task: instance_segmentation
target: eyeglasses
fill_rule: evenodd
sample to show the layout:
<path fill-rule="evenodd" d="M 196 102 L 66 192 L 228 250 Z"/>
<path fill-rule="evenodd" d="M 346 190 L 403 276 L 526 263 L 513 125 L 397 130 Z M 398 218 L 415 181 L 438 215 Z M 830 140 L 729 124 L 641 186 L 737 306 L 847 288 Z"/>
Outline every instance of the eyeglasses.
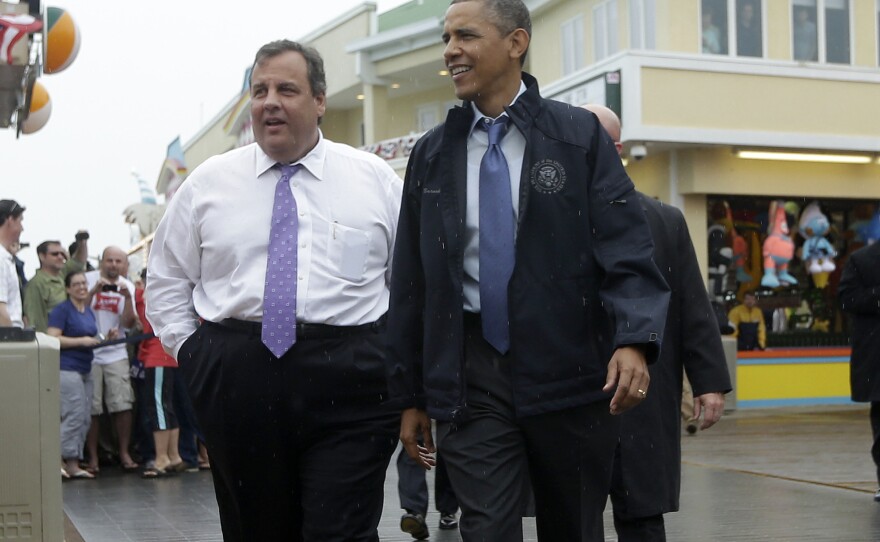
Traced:
<path fill-rule="evenodd" d="M 79 281 L 75 282 L 71 282 L 70 285 L 71 288 L 80 287 L 87 287 L 87 282 L 83 281 Z"/>

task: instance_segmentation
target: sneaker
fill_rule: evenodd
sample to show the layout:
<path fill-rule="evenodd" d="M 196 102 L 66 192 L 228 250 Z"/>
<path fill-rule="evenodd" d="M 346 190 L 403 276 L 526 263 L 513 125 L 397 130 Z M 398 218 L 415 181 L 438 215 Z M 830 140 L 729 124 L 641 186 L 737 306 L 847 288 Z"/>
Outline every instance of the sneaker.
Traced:
<path fill-rule="evenodd" d="M 439 522 L 439 529 L 444 530 L 450 530 L 458 528 L 458 521 L 457 516 L 455 512 L 448 514 L 442 513 Z"/>
<path fill-rule="evenodd" d="M 400 525 L 401 531 L 408 533 L 416 540 L 424 540 L 429 538 L 429 533 L 425 519 L 422 514 L 412 512 L 408 510 L 401 518 Z"/>
<path fill-rule="evenodd" d="M 874 496 L 874 501 L 876 502 L 880 502 L 880 489 L 878 489 Z"/>

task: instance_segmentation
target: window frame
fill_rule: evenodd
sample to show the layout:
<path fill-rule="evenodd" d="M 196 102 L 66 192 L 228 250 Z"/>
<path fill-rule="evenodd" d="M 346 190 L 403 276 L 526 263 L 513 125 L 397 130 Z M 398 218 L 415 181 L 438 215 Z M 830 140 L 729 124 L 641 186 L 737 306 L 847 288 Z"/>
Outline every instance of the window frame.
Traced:
<path fill-rule="evenodd" d="M 815 0 L 816 17 L 817 49 L 817 60 L 799 60 L 794 58 L 794 10 L 796 6 L 803 5 L 803 0 L 789 0 L 789 21 L 791 30 L 789 43 L 790 47 L 790 56 L 793 62 L 804 63 L 829 64 L 844 66 L 850 66 L 854 65 L 855 28 L 853 2 L 852 0 L 839 0 L 845 4 L 847 13 L 848 43 L 847 42 L 848 62 L 829 62 L 827 53 L 828 46 L 827 25 L 826 12 L 829 4 L 832 0 Z M 880 25 L 880 0 L 877 1 L 877 24 Z M 878 38 L 878 63 L 880 63 L 880 38 Z"/>

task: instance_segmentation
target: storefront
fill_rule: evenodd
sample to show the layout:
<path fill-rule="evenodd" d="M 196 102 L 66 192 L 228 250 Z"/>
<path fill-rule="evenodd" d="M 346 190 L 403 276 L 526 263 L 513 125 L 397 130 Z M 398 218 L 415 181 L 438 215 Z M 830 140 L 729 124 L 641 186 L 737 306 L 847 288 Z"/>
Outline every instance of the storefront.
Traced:
<path fill-rule="evenodd" d="M 848 254 L 880 236 L 880 216 L 876 200 L 771 196 L 713 195 L 707 198 L 709 285 L 711 297 L 728 311 L 741 302 L 746 292 L 754 293 L 766 327 L 766 350 L 739 351 L 737 367 L 737 400 L 740 407 L 849 403 L 849 334 L 847 317 L 840 311 L 836 290 Z"/>

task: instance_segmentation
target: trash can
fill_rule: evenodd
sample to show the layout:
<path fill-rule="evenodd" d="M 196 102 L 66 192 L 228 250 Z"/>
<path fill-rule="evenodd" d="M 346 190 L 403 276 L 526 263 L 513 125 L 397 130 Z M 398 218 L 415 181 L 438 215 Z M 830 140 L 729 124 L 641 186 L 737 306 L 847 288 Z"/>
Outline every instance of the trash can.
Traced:
<path fill-rule="evenodd" d="M 59 340 L 41 333 L 13 328 L 0 328 L 0 540 L 63 542 L 63 516 L 60 469 L 60 405 Z"/>

